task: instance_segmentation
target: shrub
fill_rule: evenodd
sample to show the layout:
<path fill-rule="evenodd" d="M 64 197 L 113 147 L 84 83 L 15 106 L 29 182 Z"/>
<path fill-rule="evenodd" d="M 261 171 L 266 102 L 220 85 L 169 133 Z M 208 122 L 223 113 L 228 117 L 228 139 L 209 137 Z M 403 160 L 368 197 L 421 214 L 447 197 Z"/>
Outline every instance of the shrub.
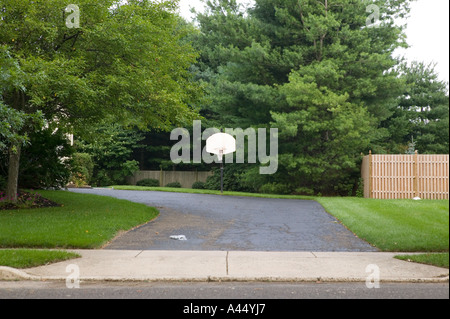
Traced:
<path fill-rule="evenodd" d="M 360 198 L 364 198 L 364 180 L 363 178 L 359 178 L 357 187 L 356 192 L 356 197 Z"/>
<path fill-rule="evenodd" d="M 178 182 L 171 182 L 173 183 L 169 183 L 164 187 L 175 188 L 180 188 L 183 186 Z"/>
<path fill-rule="evenodd" d="M 99 186 L 101 187 L 113 185 L 117 184 L 119 183 L 114 183 L 113 179 L 109 176 L 110 174 L 110 172 L 104 169 L 101 169 L 96 171 L 92 184 L 95 186 Z"/>
<path fill-rule="evenodd" d="M 196 183 L 195 181 L 192 185 L 192 188 L 195 189 L 206 189 L 206 186 L 204 182 L 198 181 Z"/>
<path fill-rule="evenodd" d="M 159 180 L 155 179 L 144 179 L 139 181 L 135 184 L 138 186 L 151 187 L 159 187 L 160 185 Z"/>
<path fill-rule="evenodd" d="M 310 196 L 314 195 L 314 190 L 310 188 L 306 187 L 299 187 L 295 189 L 295 194 L 298 195 L 305 195 Z"/>
<path fill-rule="evenodd" d="M 96 181 L 98 186 L 119 185 L 126 184 L 127 180 L 127 177 L 132 176 L 139 168 L 139 163 L 134 160 L 130 161 L 127 161 L 122 164 L 121 165 L 120 169 L 102 169 L 97 172 L 97 179 Z"/>
<path fill-rule="evenodd" d="M 72 163 L 71 159 L 74 151 L 63 131 L 59 130 L 55 131 L 51 127 L 41 131 L 30 134 L 30 144 L 23 147 L 20 161 L 19 188 L 37 189 L 54 188 L 59 189 L 65 187 L 69 181 L 71 175 Z"/>
<path fill-rule="evenodd" d="M 133 155 L 134 151 L 143 147 L 141 143 L 144 138 L 143 134 L 132 129 L 125 128 L 117 124 L 106 124 L 94 127 L 92 131 L 95 138 L 90 138 L 87 140 L 77 140 L 77 147 L 80 152 L 90 154 L 95 164 L 91 184 L 93 186 L 98 186 L 121 185 L 126 183 L 126 178 L 133 175 L 139 168 L 139 163 L 134 159 Z"/>
<path fill-rule="evenodd" d="M 279 183 L 268 183 L 261 186 L 260 191 L 262 193 L 269 194 L 273 194 L 284 195 L 292 193 L 289 187 L 286 185 Z"/>
<path fill-rule="evenodd" d="M 75 153 L 72 157 L 72 174 L 71 181 L 78 187 L 88 185 L 91 181 L 93 175 L 94 163 L 90 155 L 86 153 Z"/>
<path fill-rule="evenodd" d="M 245 176 L 245 169 L 243 166 L 242 168 L 236 165 L 227 165 L 224 169 L 223 184 L 224 190 L 228 191 L 251 192 L 256 190 L 246 181 L 248 180 Z M 205 184 L 205 189 L 216 190 L 220 190 L 221 186 L 221 180 L 220 176 L 221 174 L 220 169 L 214 169 L 214 175 L 208 177 Z"/>

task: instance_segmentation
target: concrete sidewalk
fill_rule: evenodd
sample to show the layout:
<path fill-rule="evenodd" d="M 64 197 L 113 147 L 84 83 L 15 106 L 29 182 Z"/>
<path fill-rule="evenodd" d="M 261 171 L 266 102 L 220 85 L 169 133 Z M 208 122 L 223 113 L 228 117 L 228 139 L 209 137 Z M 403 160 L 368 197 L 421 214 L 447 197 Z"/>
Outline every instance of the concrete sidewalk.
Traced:
<path fill-rule="evenodd" d="M 79 280 L 84 281 L 279 281 L 288 282 L 292 281 L 303 282 L 365 282 L 369 278 L 376 278 L 378 270 L 380 282 L 448 282 L 449 271 L 447 269 L 398 260 L 393 257 L 399 253 L 361 252 L 260 252 L 220 251 L 163 251 L 141 250 L 71 250 L 83 256 L 80 258 L 45 266 L 22 270 L 0 267 L 0 280 L 65 280 L 69 275 L 73 277 L 77 275 L 74 269 L 79 270 Z"/>

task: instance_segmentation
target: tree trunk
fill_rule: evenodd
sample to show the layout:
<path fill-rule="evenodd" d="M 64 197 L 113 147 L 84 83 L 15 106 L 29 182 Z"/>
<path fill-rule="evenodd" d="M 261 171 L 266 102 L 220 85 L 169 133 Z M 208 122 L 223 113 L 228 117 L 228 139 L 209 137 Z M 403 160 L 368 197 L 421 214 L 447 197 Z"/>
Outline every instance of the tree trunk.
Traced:
<path fill-rule="evenodd" d="M 21 151 L 21 144 L 19 143 L 14 145 L 9 148 L 9 155 L 8 176 L 8 180 L 6 194 L 7 198 L 16 204 L 18 198 L 17 193 L 18 195 L 18 184 L 19 170 L 19 166 Z"/>

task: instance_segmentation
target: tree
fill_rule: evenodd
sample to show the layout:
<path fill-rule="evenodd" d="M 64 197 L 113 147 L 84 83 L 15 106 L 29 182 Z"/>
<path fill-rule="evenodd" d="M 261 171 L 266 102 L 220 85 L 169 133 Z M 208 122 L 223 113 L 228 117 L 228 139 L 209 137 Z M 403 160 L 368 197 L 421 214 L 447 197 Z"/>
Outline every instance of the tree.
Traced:
<path fill-rule="evenodd" d="M 205 104 L 205 114 L 219 124 L 245 127 L 278 127 L 280 132 L 280 166 L 277 175 L 266 177 L 267 189 L 289 189 L 294 192 L 316 192 L 347 195 L 352 192 L 359 175 L 360 153 L 381 146 L 388 136 L 388 130 L 380 125 L 393 115 L 397 106 L 397 98 L 402 93 L 404 82 L 395 68 L 400 61 L 392 56 L 396 48 L 406 46 L 402 26 L 395 25 L 392 16 L 407 16 L 409 9 L 409 0 L 376 1 L 342 0 L 256 0 L 254 7 L 242 13 L 234 0 L 228 0 L 207 1 L 210 9 L 203 15 L 197 15 L 200 26 L 201 51 L 198 68 L 198 77 L 209 82 L 208 93 L 210 104 Z M 379 21 L 372 21 L 367 10 L 374 5 L 380 10 Z M 242 26 L 241 31 L 232 32 L 234 26 Z M 245 34 L 245 40 L 238 39 Z"/>
<path fill-rule="evenodd" d="M 137 161 L 133 160 L 133 154 L 134 150 L 145 147 L 141 142 L 144 138 L 143 134 L 133 129 L 126 129 L 117 124 L 110 124 L 104 123 L 94 129 L 93 134 L 90 139 L 82 140 L 77 140 L 76 146 L 79 151 L 90 155 L 94 163 L 93 171 L 91 180 L 95 186 L 108 186 L 123 183 L 126 177 L 132 175 L 139 167 Z"/>
<path fill-rule="evenodd" d="M 273 126 L 281 128 L 280 143 L 283 148 L 280 152 L 280 164 L 284 169 L 277 179 L 299 192 L 348 195 L 352 193 L 359 175 L 360 153 L 371 146 L 382 142 L 386 133 L 379 129 L 380 123 L 391 115 L 396 105 L 396 99 L 404 85 L 393 68 L 400 62 L 391 55 L 396 48 L 405 44 L 401 41 L 402 27 L 398 27 L 387 17 L 394 14 L 403 15 L 408 12 L 407 1 L 380 2 L 356 1 L 287 1 L 259 0 L 253 12 L 271 26 L 266 28 L 275 35 L 281 35 L 281 39 L 275 43 L 283 43 L 291 50 L 295 49 L 301 56 L 301 64 L 291 72 L 288 83 L 280 88 L 289 105 L 273 110 Z M 366 8 L 371 3 L 377 4 L 385 11 L 377 27 L 368 26 Z"/>
<path fill-rule="evenodd" d="M 199 32 L 193 35 L 192 41 L 200 54 L 199 60 L 194 71 L 198 79 L 207 83 L 207 99 L 202 110 L 211 126 L 223 128 L 228 127 L 236 127 L 247 128 L 251 126 L 264 125 L 268 124 L 270 120 L 270 110 L 278 103 L 283 102 L 278 97 L 278 93 L 274 85 L 283 82 L 283 78 L 287 78 L 291 66 L 284 67 L 286 73 L 280 75 L 280 66 L 284 61 L 278 52 L 270 50 L 264 42 L 258 40 L 259 35 L 258 22 L 247 15 L 243 7 L 234 0 L 216 0 L 207 2 L 207 9 L 205 13 L 198 14 Z"/>
<path fill-rule="evenodd" d="M 155 127 L 168 130 L 172 125 L 190 121 L 197 116 L 197 111 L 192 106 L 201 93 L 199 86 L 193 82 L 188 69 L 197 56 L 189 44 L 181 41 L 188 31 L 180 25 L 179 18 L 174 12 L 177 6 L 177 1 L 130 0 L 126 2 L 116 0 L 78 1 L 78 7 L 70 6 L 71 1 L 65 0 L 38 1 L 34 0 L 0 0 L 0 52 L 3 56 L 0 77 L 2 84 L 0 95 L 4 104 L 26 116 L 41 112 L 47 124 L 56 122 L 61 130 L 81 134 L 91 123 L 107 118 L 144 129 Z M 17 174 L 15 169 L 20 160 L 20 143 L 14 142 L 10 148 L 10 161 L 9 193 L 13 198 L 17 188 Z M 78 12 L 80 20 L 78 26 L 74 23 Z"/>
<path fill-rule="evenodd" d="M 284 168 L 283 173 L 278 175 L 276 180 L 286 185 L 298 193 L 320 192 L 326 194 L 343 193 L 347 196 L 353 190 L 354 184 L 353 180 L 358 172 L 358 151 L 367 148 L 370 141 L 369 134 L 371 127 L 371 122 L 369 113 L 362 105 L 351 102 L 348 93 L 337 94 L 322 83 L 318 84 L 321 73 L 316 67 L 314 71 L 315 77 L 301 76 L 297 73 L 292 74 L 290 82 L 282 87 L 282 91 L 286 97 L 290 108 L 289 112 L 273 112 L 274 121 L 273 126 L 283 128 L 280 132 L 280 166 Z"/>
<path fill-rule="evenodd" d="M 449 107 L 448 84 L 439 80 L 435 70 L 435 66 L 431 64 L 427 65 L 420 62 L 414 62 L 409 65 L 405 63 L 401 65 L 399 69 L 402 77 L 405 81 L 406 85 L 403 93 L 398 100 L 398 106 L 393 115 L 382 124 L 387 128 L 390 134 L 389 142 L 385 147 L 392 152 L 399 152 L 404 153 L 410 144 L 414 144 L 414 148 L 421 153 L 442 154 L 448 154 L 449 150 Z"/>
<path fill-rule="evenodd" d="M 42 123 L 42 118 L 40 113 L 32 114 L 27 114 L 5 106 L 0 99 L 0 159 L 5 158 L 5 162 L 7 162 L 9 167 L 7 177 L 8 182 L 6 189 L 7 200 L 16 201 L 17 197 L 17 189 L 20 158 L 23 146 L 29 143 L 29 133 L 35 132 Z M 3 154 L 6 150 L 7 156 Z"/>
<path fill-rule="evenodd" d="M 8 176 L 7 180 L 9 181 L 6 188 L 6 194 L 8 199 L 12 201 L 17 201 L 17 188 L 19 169 L 19 164 L 22 146 L 29 141 L 28 135 L 28 131 L 33 132 L 39 124 L 42 125 L 42 112 L 36 111 L 35 113 L 27 114 L 20 110 L 14 109 L 9 107 L 4 103 L 2 94 L 0 97 L 0 152 L 6 151 L 8 154 L 7 158 L 9 165 Z M 13 89 L 17 87 L 24 89 L 22 79 L 24 75 L 21 71 L 19 65 L 12 59 L 10 54 L 6 47 L 0 45 L 0 88 L 4 91 Z M 15 96 L 16 101 L 20 96 Z"/>
<path fill-rule="evenodd" d="M 18 183 L 22 188 L 29 189 L 36 189 L 49 188 L 58 189 L 65 188 L 69 180 L 73 164 L 73 149 L 65 133 L 54 127 L 50 127 L 42 129 L 30 134 L 28 143 L 22 147 L 20 160 L 19 179 Z"/>

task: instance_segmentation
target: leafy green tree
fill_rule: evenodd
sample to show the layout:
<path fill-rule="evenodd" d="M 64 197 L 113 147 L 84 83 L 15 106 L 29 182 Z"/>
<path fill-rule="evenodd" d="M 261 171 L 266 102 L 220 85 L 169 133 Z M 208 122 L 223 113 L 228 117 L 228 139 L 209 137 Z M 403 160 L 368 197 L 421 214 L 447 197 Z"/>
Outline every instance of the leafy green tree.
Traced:
<path fill-rule="evenodd" d="M 111 118 L 124 124 L 145 129 L 155 127 L 168 130 L 173 125 L 192 121 L 198 114 L 193 105 L 201 93 L 199 86 L 192 79 L 188 69 L 197 57 L 189 43 L 181 41 L 189 30 L 183 27 L 175 11 L 179 1 L 129 0 L 125 2 L 117 0 L 78 0 L 79 26 L 75 25 L 77 10 L 67 10 L 72 1 L 68 0 L 0 0 L 0 38 L 1 80 L 0 95 L 4 105 L 27 116 L 41 112 L 46 122 L 50 124 L 56 122 L 61 130 L 81 135 L 86 127 L 103 118 Z M 17 167 L 20 160 L 21 143 L 15 142 L 10 148 L 17 156 L 10 156 L 9 164 L 10 172 L 8 194 L 15 195 L 17 188 Z"/>
<path fill-rule="evenodd" d="M 317 84 L 321 71 L 315 68 L 316 77 L 310 76 L 299 76 L 296 72 L 292 75 L 290 83 L 283 86 L 282 91 L 286 97 L 290 108 L 289 112 L 273 112 L 274 126 L 282 128 L 280 132 L 280 166 L 284 167 L 284 174 L 276 179 L 288 185 L 298 193 L 320 192 L 330 194 L 343 192 L 347 194 L 353 190 L 353 183 L 348 184 L 349 176 L 356 177 L 358 170 L 359 151 L 368 147 L 370 140 L 368 136 L 371 128 L 371 121 L 367 110 L 361 105 L 350 102 L 348 94 L 337 94 L 325 86 Z"/>
<path fill-rule="evenodd" d="M 403 63 L 400 67 L 401 77 L 405 80 L 406 84 L 404 92 L 398 99 L 398 106 L 392 116 L 382 124 L 388 129 L 390 135 L 389 142 L 386 146 L 387 150 L 394 153 L 398 152 L 402 153 L 406 152 L 411 143 L 415 149 L 424 154 L 428 153 L 435 154 L 448 154 L 449 150 L 449 107 L 448 84 L 438 79 L 438 76 L 432 64 L 428 65 L 420 62 L 414 62 L 410 65 Z"/>
<path fill-rule="evenodd" d="M 19 178 L 18 185 L 23 188 L 30 189 L 36 189 L 49 188 L 60 189 L 66 186 L 70 177 L 73 164 L 71 158 L 74 151 L 65 133 L 62 131 L 53 127 L 40 130 L 31 134 L 29 143 L 22 148 L 22 152 L 20 162 Z"/>
<path fill-rule="evenodd" d="M 2 162 L 0 166 L 7 163 L 9 168 L 7 173 L 5 174 L 6 178 L 1 176 L 0 180 L 8 181 L 9 183 L 2 182 L 1 184 L 6 184 L 6 189 L 7 198 L 12 201 L 16 201 L 17 197 L 17 188 L 20 164 L 20 159 L 22 151 L 22 147 L 28 145 L 30 142 L 29 134 L 32 134 L 37 131 L 40 125 L 42 126 L 42 114 L 38 112 L 34 114 L 26 114 L 20 111 L 10 108 L 2 103 L 0 98 L 0 158 Z M 2 189 L 5 186 L 1 185 Z"/>
<path fill-rule="evenodd" d="M 274 30 L 283 37 L 281 42 L 292 50 L 295 46 L 301 55 L 301 64 L 291 71 L 289 82 L 280 88 L 287 100 L 289 106 L 276 109 L 272 112 L 274 120 L 272 125 L 280 128 L 280 143 L 284 149 L 280 151 L 280 163 L 284 168 L 285 176 L 279 178 L 298 192 L 349 195 L 355 190 L 359 173 L 360 153 L 383 141 L 387 133 L 379 128 L 380 123 L 391 116 L 396 106 L 396 99 L 404 85 L 393 68 L 400 62 L 392 54 L 395 49 L 406 44 L 402 40 L 402 27 L 396 26 L 390 17 L 395 15 L 402 16 L 408 13 L 408 1 L 314 1 L 310 0 L 294 1 L 258 0 L 254 12 L 271 26 L 268 30 Z M 380 10 L 379 20 L 376 26 L 368 24 L 368 14 L 366 10 L 370 4 L 375 4 Z"/>
<path fill-rule="evenodd" d="M 197 79 L 207 83 L 207 98 L 202 111 L 207 119 L 209 127 L 215 126 L 219 128 L 232 127 L 246 128 L 256 124 L 266 125 L 270 120 L 270 110 L 280 101 L 277 90 L 272 85 L 281 82 L 278 63 L 284 62 L 277 52 L 267 52 L 267 45 L 256 40 L 259 31 L 256 19 L 247 16 L 243 7 L 234 0 L 216 0 L 207 2 L 207 9 L 205 13 L 198 14 L 199 32 L 193 35 L 192 43 L 200 52 L 199 60 L 194 69 Z M 290 70 L 289 66 L 284 75 L 285 79 Z"/>
<path fill-rule="evenodd" d="M 256 0 L 254 7 L 243 14 L 233 0 L 208 1 L 209 11 L 199 17 L 201 50 L 198 77 L 208 82 L 208 97 L 211 102 L 205 105 L 205 114 L 219 124 L 245 128 L 249 126 L 278 127 L 280 131 L 280 167 L 277 174 L 266 178 L 267 189 L 286 189 L 285 184 L 292 191 L 303 193 L 317 192 L 347 195 L 352 192 L 358 179 L 360 154 L 370 149 L 381 148 L 390 132 L 380 125 L 394 114 L 398 96 L 402 93 L 404 82 L 395 70 L 400 61 L 392 56 L 396 48 L 406 46 L 402 26 L 395 25 L 392 18 L 396 16 L 405 17 L 409 11 L 409 0 L 376 1 L 346 0 Z M 367 10 L 372 4 L 380 10 L 380 15 L 372 20 Z M 233 26 L 242 26 L 239 36 L 233 31 Z M 246 40 L 239 40 L 243 35 Z"/>
<path fill-rule="evenodd" d="M 90 139 L 82 140 L 77 140 L 76 145 L 77 149 L 81 152 L 89 154 L 93 161 L 94 165 L 90 180 L 93 185 L 100 186 L 105 186 L 123 183 L 126 177 L 131 175 L 138 170 L 139 166 L 137 161 L 133 159 L 133 155 L 134 151 L 144 147 L 143 143 L 144 135 L 136 130 L 127 129 L 117 124 L 104 124 L 99 126 L 91 132 Z"/>

